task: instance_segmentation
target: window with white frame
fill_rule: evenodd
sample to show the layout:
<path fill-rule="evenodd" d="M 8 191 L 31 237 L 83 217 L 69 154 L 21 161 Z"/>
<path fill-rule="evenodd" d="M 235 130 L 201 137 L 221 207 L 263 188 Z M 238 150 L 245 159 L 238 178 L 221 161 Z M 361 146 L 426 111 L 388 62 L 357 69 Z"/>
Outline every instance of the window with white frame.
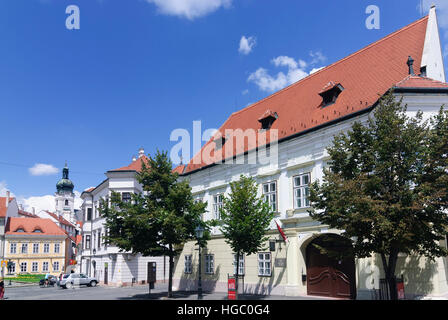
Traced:
<path fill-rule="evenodd" d="M 28 244 L 24 243 L 23 245 L 22 243 L 21 249 L 21 253 L 23 254 L 27 254 L 28 250 Z"/>
<path fill-rule="evenodd" d="M 60 253 L 60 244 L 58 243 L 57 242 L 54 246 L 54 253 Z"/>
<path fill-rule="evenodd" d="M 271 181 L 273 182 L 264 183 L 263 186 L 263 196 L 266 202 L 270 205 L 271 209 L 273 212 L 277 212 L 277 186 L 276 181 Z"/>
<path fill-rule="evenodd" d="M 310 193 L 310 187 L 309 189 L 310 181 L 310 173 L 306 173 L 298 176 L 293 177 L 294 183 L 294 204 L 295 208 L 302 208 L 309 207 L 310 205 L 309 197 Z"/>
<path fill-rule="evenodd" d="M 60 262 L 57 261 L 53 262 L 53 271 L 59 271 L 59 263 Z"/>
<path fill-rule="evenodd" d="M 33 254 L 38 254 L 39 252 L 39 245 L 38 243 L 34 243 L 33 246 Z"/>
<path fill-rule="evenodd" d="M 244 275 L 244 269 L 245 271 L 244 264 L 244 254 L 240 254 L 239 261 L 239 266 L 238 275 Z M 237 254 L 235 254 L 233 255 L 234 259 L 233 261 L 234 271 L 235 276 L 237 271 L 236 267 L 237 263 Z"/>
<path fill-rule="evenodd" d="M 213 274 L 214 272 L 214 255 L 210 254 L 206 254 L 208 255 L 205 255 L 205 273 L 209 274 Z"/>
<path fill-rule="evenodd" d="M 45 243 L 44 245 L 43 252 L 45 253 L 49 253 L 50 249 L 50 245 L 49 243 Z"/>
<path fill-rule="evenodd" d="M 215 219 L 220 220 L 221 218 L 221 214 L 220 210 L 222 209 L 223 205 L 223 194 L 215 194 L 217 195 L 213 195 L 213 211 Z"/>
<path fill-rule="evenodd" d="M 188 274 L 192 273 L 192 255 L 185 255 L 185 264 L 184 273 Z"/>
<path fill-rule="evenodd" d="M 126 203 L 130 203 L 131 201 L 131 193 L 127 192 L 123 192 L 122 195 L 122 201 Z"/>
<path fill-rule="evenodd" d="M 15 243 L 10 243 L 10 253 L 12 254 L 16 254 L 17 252 L 17 244 Z"/>
<path fill-rule="evenodd" d="M 258 253 L 258 272 L 259 276 L 271 276 L 271 254 L 269 253 Z"/>
<path fill-rule="evenodd" d="M 42 269 L 43 272 L 48 272 L 49 270 L 49 263 L 47 262 L 43 262 Z"/>
<path fill-rule="evenodd" d="M 38 262 L 32 262 L 32 272 L 38 272 Z"/>
<path fill-rule="evenodd" d="M 20 264 L 20 268 L 21 272 L 27 272 L 27 262 L 21 262 Z"/>

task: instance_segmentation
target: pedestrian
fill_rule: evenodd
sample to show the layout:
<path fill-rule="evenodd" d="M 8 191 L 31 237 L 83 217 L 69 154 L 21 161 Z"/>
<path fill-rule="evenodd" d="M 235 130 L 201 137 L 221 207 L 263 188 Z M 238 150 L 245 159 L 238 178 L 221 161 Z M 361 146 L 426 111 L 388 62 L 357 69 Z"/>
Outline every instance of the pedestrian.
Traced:
<path fill-rule="evenodd" d="M 4 293 L 5 291 L 3 278 L 0 278 L 0 300 L 4 300 Z"/>

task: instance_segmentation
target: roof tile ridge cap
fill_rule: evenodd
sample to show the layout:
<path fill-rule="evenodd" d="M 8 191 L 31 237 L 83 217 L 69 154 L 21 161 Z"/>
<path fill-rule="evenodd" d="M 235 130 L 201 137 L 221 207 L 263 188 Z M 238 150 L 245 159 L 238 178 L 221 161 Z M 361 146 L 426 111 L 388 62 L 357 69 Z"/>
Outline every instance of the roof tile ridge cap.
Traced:
<path fill-rule="evenodd" d="M 412 75 L 407 75 L 407 76 L 395 84 L 394 87 L 395 87 L 402 84 L 412 78 Z"/>
<path fill-rule="evenodd" d="M 408 25 L 403 27 L 380 39 L 341 59 L 327 66 L 320 70 L 315 72 L 296 82 L 291 84 L 280 90 L 240 110 L 234 112 L 230 115 L 232 116 L 247 110 L 254 107 L 260 103 L 270 99 L 284 91 L 285 91 L 302 82 L 309 79 L 318 74 L 341 63 L 346 60 L 360 53 L 365 51 L 370 48 L 412 27 L 429 19 L 429 15 L 428 15 Z"/>

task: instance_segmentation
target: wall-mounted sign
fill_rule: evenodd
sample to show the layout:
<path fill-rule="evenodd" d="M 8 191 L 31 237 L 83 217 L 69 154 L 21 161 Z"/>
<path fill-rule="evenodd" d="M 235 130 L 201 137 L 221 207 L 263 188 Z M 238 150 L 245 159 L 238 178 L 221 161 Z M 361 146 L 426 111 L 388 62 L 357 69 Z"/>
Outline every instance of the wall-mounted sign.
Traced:
<path fill-rule="evenodd" d="M 275 267 L 286 267 L 286 258 L 276 258 L 275 261 Z"/>

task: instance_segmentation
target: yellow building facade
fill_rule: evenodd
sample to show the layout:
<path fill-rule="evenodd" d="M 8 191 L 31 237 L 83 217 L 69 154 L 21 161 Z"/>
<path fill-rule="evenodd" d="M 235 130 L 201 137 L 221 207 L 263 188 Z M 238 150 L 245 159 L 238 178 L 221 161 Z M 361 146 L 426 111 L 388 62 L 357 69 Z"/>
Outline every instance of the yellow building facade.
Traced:
<path fill-rule="evenodd" d="M 54 237 L 39 238 L 30 236 L 26 236 L 22 237 L 7 237 L 5 243 L 5 260 L 13 262 L 13 267 L 4 274 L 44 274 L 49 273 L 54 275 L 58 275 L 62 272 L 64 272 L 67 265 L 66 252 L 66 239 L 61 236 L 56 238 Z"/>
<path fill-rule="evenodd" d="M 54 275 L 58 275 L 64 272 L 69 263 L 69 248 L 70 242 L 67 234 L 49 219 L 31 218 L 25 218 L 11 218 L 7 225 L 7 231 L 5 237 L 5 249 L 4 260 L 12 263 L 10 270 L 5 268 L 4 275 L 11 274 L 15 275 L 22 274 L 44 274 L 49 273 Z"/>

